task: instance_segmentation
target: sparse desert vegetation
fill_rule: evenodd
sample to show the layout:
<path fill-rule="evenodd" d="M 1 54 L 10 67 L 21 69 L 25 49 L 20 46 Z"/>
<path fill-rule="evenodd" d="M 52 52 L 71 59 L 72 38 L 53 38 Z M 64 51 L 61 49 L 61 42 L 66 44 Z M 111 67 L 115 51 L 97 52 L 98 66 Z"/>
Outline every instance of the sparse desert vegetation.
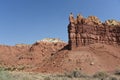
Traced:
<path fill-rule="evenodd" d="M 111 74 L 104 72 L 98 72 L 92 75 L 88 75 L 83 73 L 80 71 L 76 70 L 68 73 L 69 72 L 62 74 L 52 74 L 40 73 L 32 72 L 28 72 L 18 71 L 20 72 L 13 71 L 9 71 L 5 70 L 7 71 L 1 69 L 0 72 L 0 80 L 120 80 L 120 75 L 115 73 Z"/>

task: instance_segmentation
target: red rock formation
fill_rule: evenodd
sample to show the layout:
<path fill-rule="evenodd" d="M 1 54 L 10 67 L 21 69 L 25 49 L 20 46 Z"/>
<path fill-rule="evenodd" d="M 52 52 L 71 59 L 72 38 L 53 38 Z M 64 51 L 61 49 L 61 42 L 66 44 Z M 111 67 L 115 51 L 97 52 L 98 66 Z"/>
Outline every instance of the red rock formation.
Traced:
<path fill-rule="evenodd" d="M 75 20 L 72 13 L 71 13 L 69 17 L 69 22 L 70 22 L 68 26 L 69 42 L 69 48 L 70 50 L 74 50 L 80 47 L 81 46 L 83 46 L 95 43 L 101 43 L 113 45 L 119 45 L 120 43 L 120 22 L 114 21 L 116 20 L 108 20 L 104 22 L 106 23 L 101 23 L 101 22 L 98 18 L 94 16 L 90 16 L 87 18 L 85 18 L 80 15 L 79 14 Z"/>

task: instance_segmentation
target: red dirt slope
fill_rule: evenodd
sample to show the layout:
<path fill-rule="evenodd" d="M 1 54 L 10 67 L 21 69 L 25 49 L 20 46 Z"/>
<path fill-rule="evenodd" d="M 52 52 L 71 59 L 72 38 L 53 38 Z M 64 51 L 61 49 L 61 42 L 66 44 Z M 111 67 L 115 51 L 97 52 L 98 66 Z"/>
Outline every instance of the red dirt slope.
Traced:
<path fill-rule="evenodd" d="M 43 42 L 38 42 L 32 45 L 22 46 L 5 46 L 1 45 L 0 48 L 0 64 L 1 66 L 18 67 L 21 65 L 25 67 L 24 71 L 28 71 L 45 72 L 51 72 L 51 73 L 71 71 L 77 69 L 79 69 L 86 73 L 93 73 L 99 71 L 112 71 L 120 67 L 120 48 L 119 46 L 115 46 L 102 44 L 98 44 L 98 43 L 87 46 L 82 47 L 78 50 L 74 51 L 67 50 L 67 44 L 62 42 L 55 43 Z"/>
<path fill-rule="evenodd" d="M 97 44 L 93 44 L 93 45 L 82 47 L 79 50 L 75 51 L 62 50 L 57 53 L 53 55 L 49 58 L 44 60 L 42 63 L 42 65 L 37 66 L 36 70 L 34 71 L 50 72 L 63 72 L 75 70 L 75 69 L 79 69 L 86 73 L 94 73 L 98 71 L 107 71 L 109 72 L 114 70 L 120 67 L 120 49 L 119 49 L 120 47 L 110 46 L 112 45 Z"/>

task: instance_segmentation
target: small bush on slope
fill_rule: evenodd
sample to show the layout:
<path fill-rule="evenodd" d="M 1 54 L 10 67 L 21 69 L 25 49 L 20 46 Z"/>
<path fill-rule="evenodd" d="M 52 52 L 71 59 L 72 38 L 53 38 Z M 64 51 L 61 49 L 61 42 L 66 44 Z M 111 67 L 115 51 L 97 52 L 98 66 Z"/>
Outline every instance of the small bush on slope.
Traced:
<path fill-rule="evenodd" d="M 105 72 L 98 72 L 93 75 L 94 78 L 104 79 L 110 76 Z"/>
<path fill-rule="evenodd" d="M 70 78 L 77 78 L 84 77 L 84 78 L 89 76 L 83 73 L 79 70 L 74 70 L 76 71 L 72 71 L 71 73 L 65 73 L 65 77 L 66 76 Z"/>
<path fill-rule="evenodd" d="M 0 71 L 0 80 L 14 80 L 12 76 L 8 73 L 10 72 L 4 71 Z"/>

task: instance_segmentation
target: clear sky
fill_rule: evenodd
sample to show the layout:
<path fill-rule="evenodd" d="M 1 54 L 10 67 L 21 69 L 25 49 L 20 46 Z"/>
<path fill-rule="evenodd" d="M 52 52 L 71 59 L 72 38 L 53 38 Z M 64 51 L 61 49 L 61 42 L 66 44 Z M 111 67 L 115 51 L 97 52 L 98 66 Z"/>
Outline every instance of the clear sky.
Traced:
<path fill-rule="evenodd" d="M 71 11 L 75 16 L 79 13 L 86 17 L 92 15 L 94 15 L 100 18 L 100 20 L 104 21 L 108 19 L 115 19 L 120 21 L 120 0 L 0 0 L 0 44 L 14 45 L 18 43 L 22 43 L 31 44 L 38 40 L 40 40 L 44 38 L 59 38 L 67 42 L 68 40 L 67 28 L 68 22 L 68 17 Z"/>

